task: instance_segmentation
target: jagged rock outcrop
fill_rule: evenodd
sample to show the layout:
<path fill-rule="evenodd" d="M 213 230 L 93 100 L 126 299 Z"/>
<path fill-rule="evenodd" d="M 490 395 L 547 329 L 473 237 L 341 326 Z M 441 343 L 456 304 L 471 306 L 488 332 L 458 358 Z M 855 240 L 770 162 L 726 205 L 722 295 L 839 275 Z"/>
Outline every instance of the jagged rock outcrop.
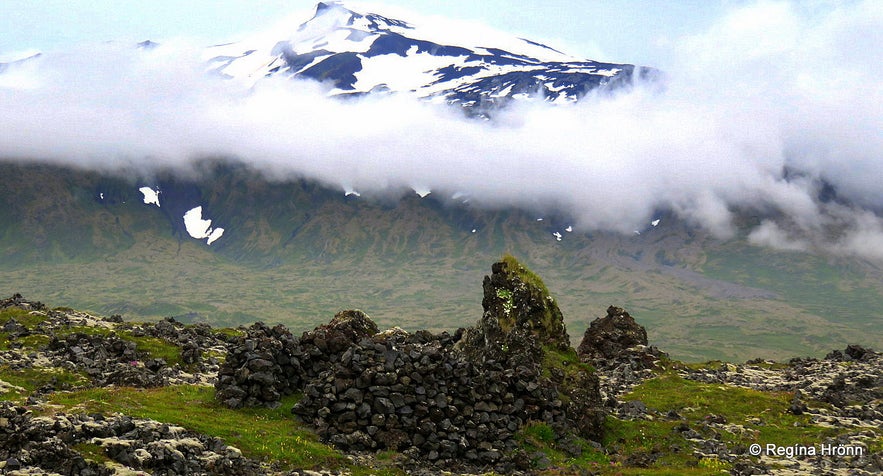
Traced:
<path fill-rule="evenodd" d="M 667 354 L 652 346 L 648 346 L 648 341 L 646 329 L 637 323 L 633 317 L 624 309 L 614 306 L 609 306 L 605 317 L 596 319 L 590 323 L 577 350 L 581 360 L 591 364 L 597 368 L 615 373 L 624 374 L 645 371 L 656 367 L 660 359 L 667 358 Z"/>
<path fill-rule="evenodd" d="M 609 306 L 605 317 L 594 320 L 586 331 L 577 350 L 578 354 L 585 360 L 612 359 L 618 356 L 626 349 L 640 345 L 646 346 L 648 342 L 647 335 L 645 328 L 637 324 L 632 316 L 621 307 Z"/>
<path fill-rule="evenodd" d="M 570 349 L 570 341 L 561 311 L 541 279 L 510 256 L 506 256 L 503 260 L 492 265 L 492 274 L 483 279 L 483 314 L 477 326 L 468 330 L 464 336 L 463 350 L 474 360 L 505 360 L 526 351 L 534 361 L 539 355 L 539 351 L 531 348 L 533 343 L 539 346 L 548 346 L 558 350 Z M 513 350 L 509 344 L 521 342 L 527 344 Z"/>
<path fill-rule="evenodd" d="M 631 315 L 620 307 L 609 306 L 605 317 L 595 319 L 586 330 L 577 351 L 580 360 L 592 365 L 601 372 L 600 386 L 602 398 L 606 406 L 616 408 L 618 413 L 634 411 L 628 405 L 621 407 L 616 398 L 643 381 L 654 376 L 653 369 L 657 368 L 661 359 L 668 357 L 665 353 L 652 346 L 648 346 L 647 330 L 637 323 Z"/>
<path fill-rule="evenodd" d="M 500 362 L 507 368 L 526 368 L 534 373 L 537 384 L 555 389 L 561 400 L 566 401 L 563 414 L 568 429 L 586 438 L 599 439 L 602 432 L 603 416 L 598 376 L 588 368 L 562 365 L 562 353 L 573 352 L 561 311 L 541 279 L 508 254 L 503 260 L 492 265 L 492 274 L 483 279 L 483 314 L 477 326 L 466 330 L 458 347 L 472 362 Z"/>

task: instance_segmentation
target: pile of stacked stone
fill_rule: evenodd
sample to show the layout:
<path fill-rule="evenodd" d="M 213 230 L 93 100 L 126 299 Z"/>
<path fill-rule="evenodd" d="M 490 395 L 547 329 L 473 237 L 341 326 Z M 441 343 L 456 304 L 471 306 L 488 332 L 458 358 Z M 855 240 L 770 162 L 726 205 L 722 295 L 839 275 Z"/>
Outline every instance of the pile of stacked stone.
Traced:
<path fill-rule="evenodd" d="M 453 349 L 454 338 L 446 334 L 435 336 L 426 333 L 408 334 L 402 331 L 382 333 L 362 340 L 348 349 L 337 362 L 306 386 L 303 399 L 294 407 L 293 412 L 317 427 L 320 437 L 343 449 L 352 450 L 394 449 L 431 461 L 465 459 L 472 462 L 495 463 L 517 446 L 513 436 L 527 421 L 564 422 L 564 405 L 554 387 L 539 384 L 538 368 L 522 366 L 511 368 L 500 362 L 489 361 L 481 365 L 473 364 Z"/>
<path fill-rule="evenodd" d="M 282 325 L 271 328 L 259 321 L 247 329 L 246 335 L 235 338 L 230 343 L 224 364 L 220 367 L 216 384 L 216 398 L 229 407 L 258 406 L 277 407 L 282 396 L 291 394 L 300 389 L 304 375 L 299 356 L 303 355 L 298 340 Z"/>
<path fill-rule="evenodd" d="M 316 427 L 321 438 L 347 450 L 398 450 L 416 459 L 448 464 L 455 462 L 517 466 L 522 456 L 515 452 L 517 432 L 527 423 L 542 422 L 555 428 L 557 434 L 599 439 L 603 421 L 597 376 L 580 366 L 569 371 L 544 367 L 548 349 L 571 352 L 562 314 L 542 284 L 525 279 L 525 270 L 511 260 L 495 263 L 484 283 L 484 313 L 476 327 L 438 335 L 423 331 L 410 334 L 399 329 L 379 333 L 375 324 L 361 311 L 346 311 L 337 315 L 330 323 L 296 338 L 281 326 L 252 325 L 245 336 L 232 342 L 216 386 L 218 399 L 229 406 L 278 406 L 281 396 L 300 391 L 304 395 L 292 412 Z"/>
<path fill-rule="evenodd" d="M 377 326 L 361 311 L 351 310 L 338 313 L 330 323 L 303 334 L 300 338 L 293 336 L 288 329 L 280 325 L 271 328 L 263 323 L 257 323 L 248 328 L 245 336 L 234 338 L 229 345 L 224 365 L 220 367 L 216 384 L 217 398 L 231 408 L 254 406 L 278 407 L 281 397 L 303 390 L 305 383 L 327 369 L 340 359 L 341 354 L 360 339 L 377 333 Z"/>

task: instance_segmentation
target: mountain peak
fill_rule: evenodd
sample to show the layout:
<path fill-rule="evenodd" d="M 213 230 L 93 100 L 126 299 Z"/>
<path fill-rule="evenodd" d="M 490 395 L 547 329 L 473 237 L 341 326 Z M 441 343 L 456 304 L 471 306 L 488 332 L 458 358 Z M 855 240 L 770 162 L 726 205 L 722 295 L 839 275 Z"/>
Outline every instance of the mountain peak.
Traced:
<path fill-rule="evenodd" d="M 265 34 L 261 43 L 245 41 L 214 48 L 211 61 L 218 73 L 256 83 L 265 77 L 274 76 L 315 80 L 328 84 L 331 95 L 366 94 L 382 91 L 411 95 L 424 99 L 438 99 L 481 114 L 514 100 L 543 100 L 553 102 L 573 102 L 593 90 L 615 88 L 631 83 L 636 67 L 632 65 L 605 63 L 575 58 L 539 42 L 492 31 L 477 31 L 473 24 L 462 29 L 454 22 L 411 22 L 392 18 L 377 13 L 353 11 L 339 2 L 318 2 L 312 18 L 301 24 L 294 33 L 283 33 L 272 41 Z"/>
<path fill-rule="evenodd" d="M 318 2 L 316 6 L 316 14 L 320 14 L 319 13 L 340 5 L 340 3 L 338 2 Z"/>
<path fill-rule="evenodd" d="M 377 33 L 388 31 L 393 27 L 407 29 L 413 28 L 406 22 L 389 18 L 373 13 L 362 14 L 349 9 L 341 2 L 319 2 L 316 7 L 314 16 L 300 27 L 299 31 L 308 28 L 311 23 L 321 23 L 324 27 L 343 28 Z"/>

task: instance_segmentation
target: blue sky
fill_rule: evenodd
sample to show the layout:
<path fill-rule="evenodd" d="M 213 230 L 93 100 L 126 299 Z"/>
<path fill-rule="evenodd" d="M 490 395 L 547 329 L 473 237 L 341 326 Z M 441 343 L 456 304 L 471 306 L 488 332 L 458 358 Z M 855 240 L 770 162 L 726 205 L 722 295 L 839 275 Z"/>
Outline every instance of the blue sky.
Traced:
<path fill-rule="evenodd" d="M 492 0 L 383 0 L 376 4 L 395 6 L 423 14 L 478 21 L 498 29 L 548 43 L 573 55 L 603 60 L 658 65 L 665 60 L 668 44 L 676 38 L 703 30 L 728 7 L 745 2 L 702 0 L 658 1 L 626 0 L 529 0 L 517 2 Z M 238 39 L 251 32 L 259 31 L 293 14 L 307 20 L 316 0 L 196 0 L 106 1 L 84 0 L 4 0 L 0 24 L 0 56 L 31 49 L 42 50 L 62 49 L 73 43 L 85 43 L 115 40 L 136 41 L 186 37 L 200 43 L 211 44 Z M 356 1 L 343 3 L 356 6 Z"/>

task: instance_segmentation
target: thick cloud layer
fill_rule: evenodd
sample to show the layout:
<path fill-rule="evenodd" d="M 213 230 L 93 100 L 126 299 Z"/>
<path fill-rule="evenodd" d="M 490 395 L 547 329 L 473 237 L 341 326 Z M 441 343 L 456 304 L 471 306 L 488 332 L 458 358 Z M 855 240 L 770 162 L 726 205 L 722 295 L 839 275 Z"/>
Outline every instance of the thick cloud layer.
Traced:
<path fill-rule="evenodd" d="M 0 76 L 0 156 L 146 173 L 159 166 L 186 169 L 197 160 L 218 155 L 245 161 L 272 177 L 306 176 L 364 192 L 418 188 L 446 194 L 468 192 L 473 202 L 490 206 L 555 207 L 575 217 L 578 228 L 630 231 L 647 223 L 660 208 L 670 211 L 725 238 L 734 234 L 733 212 L 753 209 L 768 217 L 749 236 L 754 243 L 783 249 L 822 250 L 883 260 L 883 185 L 883 39 L 883 3 L 871 0 L 808 11 L 793 3 L 763 2 L 732 10 L 701 35 L 681 39 L 673 45 L 676 62 L 664 65 L 665 79 L 611 95 L 588 97 L 574 105 L 554 106 L 538 101 L 518 103 L 488 122 L 465 118 L 459 111 L 400 95 L 342 101 L 328 98 L 322 85 L 281 79 L 265 79 L 250 89 L 206 74 L 200 48 L 176 42 L 145 51 L 118 44 L 81 46 L 8 67 Z M 819 200 L 828 185 L 836 190 L 838 201 Z"/>

